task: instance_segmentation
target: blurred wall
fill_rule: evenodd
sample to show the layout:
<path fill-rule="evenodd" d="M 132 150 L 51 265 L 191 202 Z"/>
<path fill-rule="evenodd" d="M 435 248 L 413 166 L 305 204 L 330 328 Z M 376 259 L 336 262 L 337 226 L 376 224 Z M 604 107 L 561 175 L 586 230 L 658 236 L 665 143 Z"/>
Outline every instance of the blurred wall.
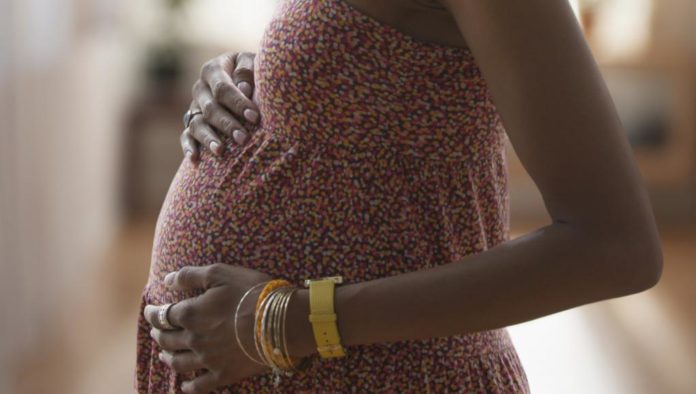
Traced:
<path fill-rule="evenodd" d="M 129 118 L 148 88 L 144 82 L 144 63 L 149 45 L 159 43 L 175 36 L 190 48 L 180 93 L 188 95 L 202 61 L 227 50 L 253 49 L 274 6 L 274 1 L 208 0 L 184 2 L 188 9 L 175 20 L 174 30 L 167 30 L 168 1 L 137 2 L 133 0 L 5 0 L 0 3 L 0 189 L 0 387 L 0 393 L 9 392 L 12 370 L 20 355 L 37 354 L 44 344 L 65 332 L 80 332 L 71 329 L 79 310 L 71 309 L 80 298 L 96 296 L 87 290 L 104 260 L 103 253 L 126 218 L 121 208 L 124 144 Z M 176 114 L 176 127 L 166 139 L 166 149 L 178 148 L 179 118 Z M 254 18 L 245 18 L 238 10 L 253 11 Z"/>
<path fill-rule="evenodd" d="M 116 29 L 76 24 L 76 2 L 65 0 L 11 0 L 0 3 L 0 46 L 2 50 L 0 65 L 0 107 L 2 122 L 0 170 L 0 271 L 1 317 L 2 333 L 0 340 L 0 383 L 9 381 L 3 377 L 8 356 L 36 345 L 55 328 L 56 323 L 79 311 L 68 311 L 64 317 L 55 316 L 61 303 L 78 295 L 84 282 L 96 265 L 93 260 L 111 238 L 118 221 L 116 198 L 120 124 L 132 70 L 127 66 L 132 62 Z"/>

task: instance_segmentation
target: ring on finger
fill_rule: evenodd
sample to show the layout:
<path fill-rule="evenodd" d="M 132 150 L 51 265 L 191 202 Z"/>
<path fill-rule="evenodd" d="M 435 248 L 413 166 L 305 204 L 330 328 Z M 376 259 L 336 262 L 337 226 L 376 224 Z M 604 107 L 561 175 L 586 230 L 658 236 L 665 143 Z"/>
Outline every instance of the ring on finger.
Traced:
<path fill-rule="evenodd" d="M 170 308 L 175 304 L 170 303 L 165 305 L 161 306 L 158 312 L 158 322 L 162 329 L 167 330 L 173 330 L 178 328 L 171 324 L 168 318 L 168 313 Z"/>
<path fill-rule="evenodd" d="M 183 121 L 185 128 L 189 128 L 191 123 L 191 122 L 196 115 L 201 115 L 203 114 L 202 110 L 197 109 L 193 110 L 189 109 L 189 111 L 188 109 L 184 115 L 183 120 Z"/>

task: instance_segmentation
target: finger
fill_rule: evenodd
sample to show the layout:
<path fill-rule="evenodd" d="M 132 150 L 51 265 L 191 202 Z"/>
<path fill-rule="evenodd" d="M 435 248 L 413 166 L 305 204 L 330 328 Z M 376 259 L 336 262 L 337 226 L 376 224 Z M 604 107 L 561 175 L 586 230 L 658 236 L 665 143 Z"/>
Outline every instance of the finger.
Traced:
<path fill-rule="evenodd" d="M 228 136 L 234 136 L 234 134 L 240 133 L 245 136 L 247 135 L 247 131 L 235 117 L 225 108 L 218 104 L 207 89 L 198 87 L 199 91 L 196 95 L 198 101 L 198 105 L 202 108 L 203 118 L 207 124 L 221 131 Z M 245 139 L 240 140 L 235 137 L 235 141 L 239 144 L 243 144 Z"/>
<path fill-rule="evenodd" d="M 168 315 L 170 323 L 175 326 L 182 327 L 186 330 L 190 330 L 199 329 L 206 325 L 207 320 L 210 318 L 206 313 L 206 311 L 200 300 L 200 296 L 195 296 L 176 303 L 170 309 Z"/>
<path fill-rule="evenodd" d="M 182 149 L 186 158 L 190 160 L 194 163 L 198 162 L 199 158 L 199 153 L 198 144 L 191 134 L 190 128 L 186 128 L 180 137 L 180 141 Z"/>
<path fill-rule="evenodd" d="M 251 99 L 253 94 L 254 80 L 253 82 L 254 53 L 246 52 L 241 52 L 237 55 L 236 66 L 232 74 L 232 79 L 234 83 L 245 95 L 247 97 Z"/>
<path fill-rule="evenodd" d="M 199 357 L 194 352 L 186 351 L 173 353 L 168 351 L 163 351 L 159 353 L 159 359 L 175 371 L 182 373 L 189 372 L 205 368 Z"/>
<path fill-rule="evenodd" d="M 220 385 L 218 378 L 214 374 L 210 372 L 206 372 L 201 375 L 193 380 L 189 381 L 184 381 L 181 387 L 183 392 L 190 394 L 207 394 L 214 389 Z"/>
<path fill-rule="evenodd" d="M 208 87 L 212 95 L 219 104 L 223 106 L 237 116 L 253 123 L 257 122 L 259 117 L 258 108 L 254 102 L 247 97 L 234 83 L 230 74 L 227 73 L 224 68 L 220 66 L 211 68 L 208 72 L 202 75 L 202 79 Z"/>
<path fill-rule="evenodd" d="M 152 305 L 146 305 L 145 309 L 144 307 L 143 315 L 145 319 L 151 326 L 155 327 L 160 328 L 157 321 L 157 315 L 159 311 L 159 307 Z"/>
<path fill-rule="evenodd" d="M 169 351 L 187 350 L 191 350 L 187 344 L 185 331 L 180 329 L 178 330 L 161 330 L 157 328 L 153 328 L 150 332 L 151 337 L 158 343 L 161 349 Z"/>
<path fill-rule="evenodd" d="M 246 132 L 246 129 L 241 124 L 239 120 L 226 108 L 218 103 L 213 96 L 208 86 L 203 81 L 199 80 L 193 85 L 192 94 L 197 107 L 201 109 L 204 118 L 206 122 L 226 135 L 231 136 L 236 128 Z"/>
<path fill-rule="evenodd" d="M 161 309 L 166 307 L 166 305 L 153 305 L 149 304 L 144 308 L 143 313 L 144 317 L 150 324 L 152 326 L 160 330 L 166 330 L 167 328 L 162 326 L 160 322 L 159 315 Z M 170 319 L 172 306 L 167 312 L 167 318 Z M 170 320 L 169 320 L 170 324 L 175 325 Z"/>
<path fill-rule="evenodd" d="M 203 120 L 202 116 L 195 116 L 190 125 L 192 137 L 201 142 L 205 146 L 209 148 L 215 155 L 220 156 L 223 148 L 221 141 L 213 129 Z"/>
<path fill-rule="evenodd" d="M 165 285 L 175 290 L 186 290 L 199 288 L 206 289 L 222 285 L 229 274 L 230 265 L 222 263 L 217 263 L 207 266 L 187 266 L 183 267 L 177 271 L 170 272 L 165 276 L 164 281 Z"/>

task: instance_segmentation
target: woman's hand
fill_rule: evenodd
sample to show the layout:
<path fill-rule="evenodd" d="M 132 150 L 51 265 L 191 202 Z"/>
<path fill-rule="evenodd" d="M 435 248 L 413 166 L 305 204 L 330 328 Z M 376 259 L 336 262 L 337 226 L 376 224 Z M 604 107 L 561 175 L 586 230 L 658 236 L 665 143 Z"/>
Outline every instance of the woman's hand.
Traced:
<path fill-rule="evenodd" d="M 200 78 L 193 86 L 192 93 L 193 99 L 190 107 L 191 111 L 202 111 L 202 115 L 193 116 L 189 127 L 184 130 L 180 139 L 182 148 L 186 156 L 194 162 L 199 160 L 199 143 L 209 148 L 218 157 L 222 152 L 222 145 L 219 134 L 234 138 L 236 143 L 242 144 L 248 139 L 248 130 L 243 126 L 243 122 L 257 123 L 260 117 L 258 108 L 252 100 L 254 85 L 253 74 L 255 54 L 246 52 L 223 54 L 205 63 L 201 69 Z"/>
<path fill-rule="evenodd" d="M 200 267 L 187 266 L 167 275 L 163 281 L 170 288 L 176 290 L 207 289 L 204 294 L 175 303 L 168 311 L 168 321 L 177 328 L 173 330 L 159 329 L 158 316 L 161 306 L 147 305 L 144 311 L 144 317 L 153 327 L 151 335 L 161 347 L 160 359 L 178 372 L 184 373 L 206 368 L 205 373 L 193 380 L 184 382 L 181 387 L 185 393 L 207 393 L 217 387 L 235 383 L 247 377 L 270 371 L 269 367 L 250 360 L 239 347 L 235 336 L 234 317 L 238 302 L 247 290 L 258 284 L 273 279 L 268 275 L 252 269 L 233 265 L 219 263 L 208 266 Z M 245 298 L 238 315 L 238 330 L 241 342 L 247 352 L 253 357 L 258 358 L 254 340 L 254 323 L 255 297 L 263 286 L 259 286 Z"/>

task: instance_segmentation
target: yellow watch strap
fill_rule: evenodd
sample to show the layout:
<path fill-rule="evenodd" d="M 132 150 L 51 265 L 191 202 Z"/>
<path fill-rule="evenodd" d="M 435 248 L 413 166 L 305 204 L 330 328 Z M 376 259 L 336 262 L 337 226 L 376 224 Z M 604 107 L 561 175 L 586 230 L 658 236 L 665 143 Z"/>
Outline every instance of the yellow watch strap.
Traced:
<path fill-rule="evenodd" d="M 319 354 L 323 358 L 341 357 L 346 355 L 340 341 L 340 337 L 337 325 L 337 317 L 334 310 L 334 297 L 335 285 L 342 282 L 342 277 L 336 276 L 313 280 L 309 279 L 305 281 L 305 285 L 309 287 L 309 292 L 310 310 L 309 321 L 311 322 Z"/>

